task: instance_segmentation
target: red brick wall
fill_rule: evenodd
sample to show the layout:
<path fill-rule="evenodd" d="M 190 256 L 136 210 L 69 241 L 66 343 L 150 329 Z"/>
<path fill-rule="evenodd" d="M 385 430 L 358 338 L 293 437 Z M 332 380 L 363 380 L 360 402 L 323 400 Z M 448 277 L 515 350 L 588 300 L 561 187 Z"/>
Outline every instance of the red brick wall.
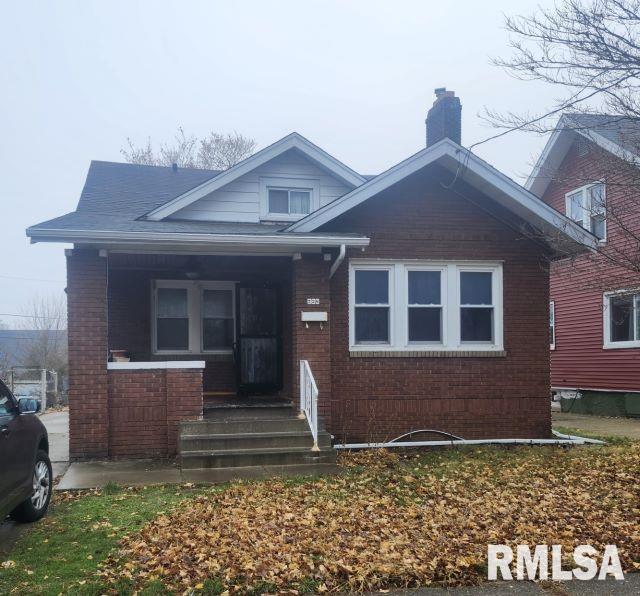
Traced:
<path fill-rule="evenodd" d="M 550 436 L 548 313 L 548 273 L 541 247 L 522 237 L 517 224 L 487 199 L 477 194 L 471 198 L 479 207 L 439 184 L 438 173 L 431 171 L 406 181 L 325 226 L 327 231 L 363 233 L 371 237 L 371 244 L 365 251 L 352 249 L 331 282 L 331 431 L 339 441 L 384 440 L 415 429 L 437 429 L 468 438 L 546 437 Z M 348 326 L 348 258 L 480 260 L 502 260 L 504 285 L 503 300 L 505 357 L 352 357 L 349 352 Z M 442 182 L 451 183 L 451 175 L 443 175 Z"/>
<path fill-rule="evenodd" d="M 566 260 L 556 263 L 552 266 L 550 297 L 555 303 L 555 349 L 551 353 L 551 379 L 554 387 L 640 391 L 640 348 L 603 349 L 603 291 L 637 287 L 637 276 L 614 264 L 603 255 L 585 255 L 571 261 Z M 592 143 L 588 143 L 586 154 L 580 155 L 574 142 L 541 198 L 554 208 L 565 213 L 565 194 L 593 181 L 604 180 L 606 187 L 606 200 L 612 213 L 629 213 L 624 225 L 635 234 L 640 234 L 640 215 L 635 202 L 630 203 L 628 210 L 624 208 L 631 187 L 637 180 L 625 173 L 626 165 Z M 623 255 L 634 255 L 635 249 L 623 245 L 629 238 L 610 218 L 607 222 L 607 247 L 620 247 L 617 255 L 614 248 L 604 248 L 616 259 Z"/>
<path fill-rule="evenodd" d="M 108 456 L 108 434 L 109 420 L 106 363 L 107 359 L 107 267 L 106 258 L 99 257 L 97 251 L 72 250 L 67 257 L 68 350 L 69 370 L 70 459 L 102 458 Z"/>
<path fill-rule="evenodd" d="M 156 370 L 108 370 L 110 423 L 109 432 L 109 457 L 146 458 L 171 457 L 177 453 L 179 420 L 197 419 L 202 413 L 202 369 L 160 369 Z"/>
<path fill-rule="evenodd" d="M 330 263 L 324 260 L 322 254 L 306 254 L 299 260 L 294 261 L 293 276 L 292 342 L 294 358 L 293 374 L 294 402 L 299 404 L 299 362 L 303 359 L 308 360 L 319 390 L 318 413 L 328 428 L 331 422 L 331 306 L 329 280 Z M 316 322 L 309 323 L 308 327 L 301 321 L 302 311 L 328 311 L 328 323 L 321 325 Z M 306 305 L 307 298 L 319 298 L 319 305 Z"/>
<path fill-rule="evenodd" d="M 94 251 L 83 251 L 75 249 L 67 259 L 67 292 L 69 339 L 70 400 L 70 456 L 71 460 L 114 457 L 163 457 L 175 455 L 177 446 L 177 426 L 179 419 L 194 418 L 202 414 L 202 370 L 107 371 L 107 260 Z M 137 301 L 132 300 L 130 322 L 134 330 L 144 325 L 136 315 Z"/>

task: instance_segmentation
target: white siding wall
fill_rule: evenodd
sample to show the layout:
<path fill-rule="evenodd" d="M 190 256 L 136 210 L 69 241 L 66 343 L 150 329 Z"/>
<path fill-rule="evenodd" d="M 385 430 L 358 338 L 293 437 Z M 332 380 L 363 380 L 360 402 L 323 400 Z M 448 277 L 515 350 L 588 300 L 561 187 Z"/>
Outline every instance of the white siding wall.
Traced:
<path fill-rule="evenodd" d="M 260 222 L 260 178 L 265 177 L 270 178 L 307 179 L 315 181 L 319 184 L 319 195 L 320 207 L 348 192 L 351 188 L 294 150 L 290 150 L 205 197 L 176 212 L 171 218 L 193 220 L 245 222 Z"/>

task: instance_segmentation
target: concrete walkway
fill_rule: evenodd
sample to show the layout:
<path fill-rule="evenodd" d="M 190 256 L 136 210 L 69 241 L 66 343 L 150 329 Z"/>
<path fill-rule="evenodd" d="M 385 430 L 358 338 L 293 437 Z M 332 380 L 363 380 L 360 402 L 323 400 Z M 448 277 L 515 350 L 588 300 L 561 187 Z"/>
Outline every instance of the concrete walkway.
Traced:
<path fill-rule="evenodd" d="M 47 429 L 49 439 L 50 453 L 49 453 L 52 464 L 54 478 L 64 474 L 69 465 L 69 417 L 68 410 L 60 411 L 47 412 L 41 416 L 41 420 Z"/>
<path fill-rule="evenodd" d="M 70 490 L 102 487 L 109 483 L 114 483 L 127 486 L 143 486 L 158 484 L 173 484 L 182 482 L 180 468 L 175 465 L 161 461 L 147 460 L 123 460 L 115 461 L 77 462 L 71 465 L 56 487 L 57 490 Z"/>
<path fill-rule="evenodd" d="M 479 595 L 486 596 L 541 595 L 554 596 L 603 596 L 616 595 L 631 596 L 640 594 L 640 573 L 625 574 L 625 580 L 619 581 L 609 578 L 603 581 L 595 580 L 586 581 L 572 580 L 564 582 L 547 582 L 537 583 L 526 581 L 508 581 L 486 582 L 478 586 L 451 588 L 423 588 L 411 590 L 386 592 L 386 596 L 445 596 L 450 594 L 456 596 L 474 596 Z M 375 593 L 375 596 L 381 596 L 383 593 Z"/>
<path fill-rule="evenodd" d="M 582 414 L 565 413 L 554 411 L 552 413 L 552 420 L 554 428 L 559 426 L 568 427 L 581 430 L 585 432 L 605 436 L 612 436 L 623 437 L 635 440 L 640 440 L 640 419 L 628 418 L 601 417 Z"/>

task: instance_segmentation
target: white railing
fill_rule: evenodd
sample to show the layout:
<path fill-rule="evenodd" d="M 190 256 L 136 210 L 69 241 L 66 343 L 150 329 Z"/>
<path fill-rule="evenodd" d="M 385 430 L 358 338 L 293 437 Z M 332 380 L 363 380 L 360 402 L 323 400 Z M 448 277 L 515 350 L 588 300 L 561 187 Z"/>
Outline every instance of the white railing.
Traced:
<path fill-rule="evenodd" d="M 300 409 L 301 413 L 307 420 L 314 440 L 313 451 L 319 451 L 318 442 L 318 416 L 317 412 L 318 388 L 307 360 L 300 360 Z"/>

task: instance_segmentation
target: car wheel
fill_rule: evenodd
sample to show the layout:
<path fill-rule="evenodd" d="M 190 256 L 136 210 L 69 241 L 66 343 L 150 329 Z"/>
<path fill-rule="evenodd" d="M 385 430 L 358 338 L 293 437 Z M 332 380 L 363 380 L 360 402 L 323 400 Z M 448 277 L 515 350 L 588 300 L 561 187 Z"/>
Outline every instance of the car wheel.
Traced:
<path fill-rule="evenodd" d="M 39 450 L 37 453 L 32 476 L 33 488 L 33 494 L 11 512 L 11 517 L 18 522 L 35 522 L 44 516 L 48 508 L 51 497 L 52 489 L 52 470 L 49 458 L 45 451 Z"/>

